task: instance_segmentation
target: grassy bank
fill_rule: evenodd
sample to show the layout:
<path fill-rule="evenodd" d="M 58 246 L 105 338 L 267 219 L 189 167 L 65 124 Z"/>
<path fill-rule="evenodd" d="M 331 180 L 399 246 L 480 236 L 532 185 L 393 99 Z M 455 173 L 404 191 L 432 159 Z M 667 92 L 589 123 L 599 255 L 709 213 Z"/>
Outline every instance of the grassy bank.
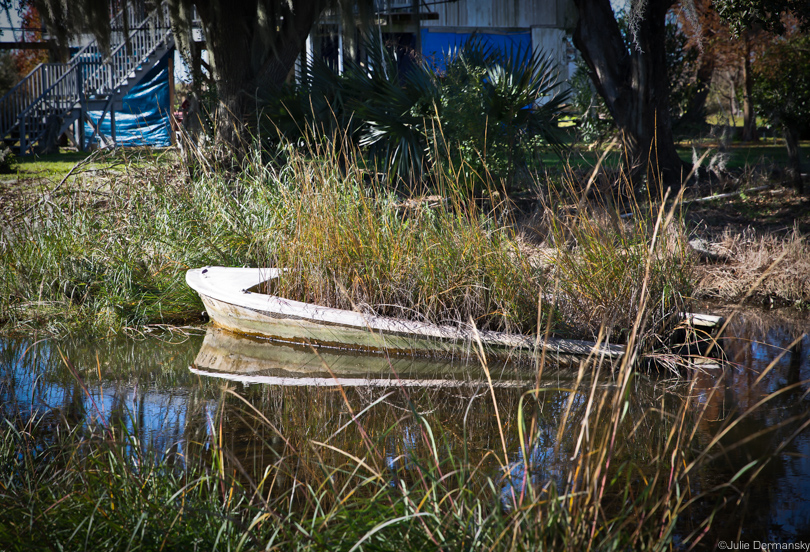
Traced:
<path fill-rule="evenodd" d="M 264 386 L 250 395 L 227 389 L 209 402 L 200 401 L 180 449 L 150 450 L 134 433 L 95 417 L 79 422 L 58 409 L 37 417 L 6 415 L 0 433 L 0 543 L 9 550 L 56 549 L 360 550 L 661 550 L 711 543 L 714 535 L 737 530 L 714 524 L 720 508 L 739 499 L 769 459 L 769 453 L 736 463 L 734 434 L 743 419 L 800 386 L 798 382 L 761 397 L 742 412 L 718 419 L 710 399 L 726 392 L 722 376 L 703 386 L 699 376 L 645 389 L 631 359 L 651 345 L 668 316 L 678 310 L 691 289 L 692 258 L 675 208 L 580 201 L 573 183 L 537 183 L 544 198 L 531 217 L 517 219 L 514 208 L 491 193 L 488 198 L 467 198 L 446 181 L 434 200 L 395 195 L 384 179 L 329 151 L 292 152 L 283 168 L 256 163 L 227 181 L 210 172 L 191 179 L 183 165 L 132 167 L 105 190 L 73 188 L 14 204 L 3 228 L 0 315 L 6 332 L 108 332 L 196 320 L 203 306 L 182 280 L 186 268 L 210 264 L 293 267 L 281 290 L 292 297 L 418 319 L 532 332 L 550 327 L 557 334 L 591 337 L 603 330 L 626 342 L 631 352 L 611 374 L 595 360 L 583 362 L 571 381 L 510 395 L 489 387 L 461 390 L 451 404 L 424 402 L 414 389 L 281 391 Z M 774 425 L 781 450 L 806 428 L 806 416 Z M 91 378 L 102 363 L 76 370 L 77 377 Z M 85 392 L 78 378 L 74 393 Z M 619 218 L 629 208 L 636 216 Z"/>
<path fill-rule="evenodd" d="M 779 307 L 792 306 L 802 309 L 810 309 L 810 248 L 805 237 L 796 230 L 784 237 L 758 235 L 752 230 L 740 233 L 724 232 L 711 246 L 712 253 L 725 262 L 719 263 L 709 263 L 698 270 L 699 278 L 696 288 L 697 295 L 730 303 L 745 301 L 755 302 L 767 307 Z"/>
<path fill-rule="evenodd" d="M 805 311 L 810 304 L 810 245 L 806 239 L 810 228 L 810 198 L 796 194 L 793 190 L 778 186 L 754 191 L 746 191 L 746 187 L 758 188 L 769 183 L 762 177 L 742 182 L 743 187 L 737 195 L 688 205 L 684 219 L 694 243 L 700 251 L 698 261 L 695 266 L 694 296 L 733 304 L 741 301 L 751 304 L 772 307 L 791 306 Z"/>
<path fill-rule="evenodd" d="M 183 269 L 204 262 L 236 263 L 243 246 L 238 242 L 232 250 L 222 236 L 237 242 L 224 212 L 209 217 L 216 202 L 201 199 L 209 190 L 204 186 L 187 186 L 177 174 L 150 167 L 110 181 L 110 190 L 69 189 L 55 197 L 47 193 L 30 197 L 24 203 L 15 205 L 3 230 L 3 262 L 0 271 L 5 300 L 0 308 L 0 317 L 7 326 L 22 332 L 39 328 L 57 334 L 81 329 L 103 333 L 141 324 L 189 321 L 198 315 L 201 307 L 181 278 Z"/>
<path fill-rule="evenodd" d="M 594 339 L 602 328 L 615 340 L 623 341 L 641 311 L 643 335 L 649 337 L 679 308 L 690 290 L 689 263 L 678 221 L 652 207 L 633 206 L 637 216 L 623 221 L 615 217 L 617 207 L 569 211 L 557 208 L 560 201 L 577 201 L 569 195 L 535 206 L 535 218 L 518 224 L 513 206 L 491 189 L 486 198 L 473 198 L 455 186 L 451 169 L 437 176 L 437 202 L 393 192 L 384 176 L 364 169 L 348 155 L 325 146 L 302 152 L 290 151 L 283 167 L 253 163 L 234 179 L 203 171 L 191 179 L 181 163 L 129 165 L 121 177 L 108 179 L 106 189 L 71 188 L 26 196 L 9 208 L 9 223 L 3 227 L 0 318 L 6 331 L 45 330 L 57 334 L 79 329 L 103 333 L 157 323 L 186 323 L 198 320 L 202 305 L 183 281 L 185 269 L 207 265 L 285 266 L 294 269 L 281 281 L 281 295 L 328 305 L 428 321 L 532 333 L 550 321 L 553 334 Z M 554 190 L 547 182 L 537 181 L 538 191 L 547 194 Z"/>

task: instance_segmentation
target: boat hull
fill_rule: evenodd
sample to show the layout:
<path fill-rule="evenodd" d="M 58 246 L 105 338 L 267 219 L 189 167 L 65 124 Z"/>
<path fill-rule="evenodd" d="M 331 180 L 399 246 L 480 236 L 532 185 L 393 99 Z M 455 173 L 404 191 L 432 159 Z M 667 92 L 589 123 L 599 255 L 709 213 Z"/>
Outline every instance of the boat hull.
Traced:
<path fill-rule="evenodd" d="M 419 336 L 413 337 L 375 331 L 369 328 L 363 329 L 313 321 L 299 317 L 279 315 L 271 311 L 262 311 L 246 308 L 205 296 L 200 296 L 209 316 L 215 325 L 239 334 L 263 337 L 286 342 L 309 344 L 333 348 L 368 351 L 387 351 L 399 354 L 415 354 L 430 352 L 443 355 L 461 354 L 468 355 L 472 353 L 468 343 L 443 342 L 439 339 Z"/>
<path fill-rule="evenodd" d="M 536 337 L 437 325 L 331 308 L 294 301 L 258 292 L 259 286 L 279 277 L 280 270 L 218 267 L 206 267 L 187 271 L 186 281 L 200 296 L 213 323 L 232 332 L 288 342 L 399 355 L 455 357 L 473 357 L 482 349 L 487 356 L 508 357 L 532 355 L 539 347 Z M 541 343 L 548 355 L 563 361 L 594 354 L 610 359 L 619 359 L 624 351 L 623 346 L 601 345 L 579 340 L 551 339 Z"/>

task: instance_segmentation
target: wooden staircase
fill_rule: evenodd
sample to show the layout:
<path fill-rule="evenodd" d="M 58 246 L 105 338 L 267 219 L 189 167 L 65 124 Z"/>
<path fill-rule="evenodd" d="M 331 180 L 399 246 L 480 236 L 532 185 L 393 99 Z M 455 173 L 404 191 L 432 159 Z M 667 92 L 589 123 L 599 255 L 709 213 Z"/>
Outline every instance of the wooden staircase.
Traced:
<path fill-rule="evenodd" d="M 110 48 L 105 52 L 95 39 L 75 53 L 68 63 L 45 63 L 38 66 L 0 100 L 0 135 L 5 143 L 22 155 L 48 150 L 72 124 L 77 122 L 79 147 L 83 149 L 98 133 L 97 127 L 108 113 L 113 120 L 111 141 L 115 142 L 114 112 L 121 107 L 123 97 L 161 60 L 170 53 L 174 45 L 169 19 L 168 4 L 164 1 L 152 13 L 130 8 L 125 22 L 123 10 L 111 19 Z M 103 111 L 97 123 L 87 116 L 87 111 Z M 89 140 L 84 137 L 84 121 L 89 122 L 93 132 Z"/>

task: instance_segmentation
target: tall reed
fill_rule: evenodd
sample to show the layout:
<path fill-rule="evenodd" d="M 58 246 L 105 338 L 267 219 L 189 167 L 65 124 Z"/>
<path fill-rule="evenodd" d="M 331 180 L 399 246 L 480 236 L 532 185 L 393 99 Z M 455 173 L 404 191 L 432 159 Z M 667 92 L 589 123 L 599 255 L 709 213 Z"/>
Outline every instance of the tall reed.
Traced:
<path fill-rule="evenodd" d="M 478 330 L 499 330 L 533 334 L 550 319 L 552 334 L 595 339 L 605 311 L 616 314 L 605 327 L 613 339 L 626 339 L 634 315 L 647 251 L 651 246 L 656 259 L 647 293 L 656 295 L 656 320 L 666 320 L 682 307 L 677 297 L 689 294 L 688 259 L 667 240 L 652 240 L 654 216 L 639 208 L 629 223 L 605 225 L 584 208 L 571 219 L 554 204 L 540 205 L 556 251 L 551 264 L 535 262 L 537 246 L 520 237 L 514 207 L 494 186 L 477 198 L 453 176 L 465 169 L 446 166 L 432 179 L 434 196 L 409 195 L 391 186 L 390 175 L 373 171 L 352 147 L 334 140 L 312 140 L 299 149 L 286 144 L 283 165 L 267 164 L 253 155 L 239 174 L 221 174 L 208 170 L 190 178 L 180 164 L 147 164 L 111 178 L 104 190 L 79 181 L 55 195 L 47 193 L 18 208 L 0 243 L 0 321 L 7 331 L 47 330 L 60 335 L 81 328 L 102 334 L 157 323 L 183 323 L 198 320 L 203 305 L 183 281 L 184 270 L 203 265 L 279 266 L 287 269 L 277 291 L 290 298 L 332 306 L 437 323 L 467 326 L 471 320 Z M 659 228 L 659 234 L 672 235 L 677 219 Z M 646 324 L 654 334 L 661 324 Z"/>
<path fill-rule="evenodd" d="M 254 186 L 235 198 L 229 185 L 218 177 L 188 182 L 177 162 L 172 165 L 150 163 L 110 177 L 103 189 L 91 187 L 95 182 L 80 180 L 52 195 L 49 191 L 18 206 L 2 229 L 0 248 L 0 323 L 9 331 L 20 333 L 36 329 L 63 335 L 81 329 L 101 334 L 149 324 L 197 321 L 203 308 L 199 298 L 184 283 L 185 270 L 207 264 L 239 265 L 256 262 L 250 258 L 253 235 L 268 225 L 268 211 L 251 202 L 258 196 L 259 205 L 265 201 L 263 188 Z"/>
<path fill-rule="evenodd" d="M 517 245 L 507 221 L 498 219 L 498 205 L 487 213 L 448 182 L 443 196 L 404 198 L 391 192 L 378 174 L 364 169 L 362 164 L 344 156 L 353 154 L 333 149 L 333 141 L 322 147 L 315 143 L 309 155 L 292 154 L 278 177 L 277 221 L 268 232 L 268 264 L 290 269 L 281 279 L 277 292 L 292 298 L 346 309 L 359 309 L 381 314 L 441 323 L 465 324 L 472 319 L 479 328 L 531 333 L 537 326 L 537 296 L 546 285 L 545 275 L 530 264 Z M 344 162 L 333 162 L 338 155 Z"/>
<path fill-rule="evenodd" d="M 753 436 L 741 431 L 746 419 L 775 403 L 782 409 L 790 396 L 801 403 L 808 382 L 789 382 L 774 390 L 766 383 L 757 392 L 756 399 L 734 416 L 716 417 L 713 397 L 725 394 L 725 379 L 697 373 L 690 380 L 650 382 L 632 366 L 631 356 L 614 372 L 593 358 L 583 362 L 576 373 L 560 373 L 519 391 L 461 382 L 447 394 L 396 386 L 386 389 L 252 387 L 239 392 L 225 386 L 186 414 L 183 441 L 168 451 L 150 449 L 127 426 L 95 413 L 77 427 L 57 411 L 38 419 L 6 415 L 0 437 L 0 493 L 0 543 L 7 549 L 37 549 L 41 543 L 74 550 L 193 548 L 212 550 L 540 550 L 667 549 L 709 545 L 738 518 L 721 516 L 723 505 L 737 502 L 766 466 L 810 425 L 806 415 L 788 418 Z M 777 446 L 726 467 L 740 445 L 765 437 Z M 92 370 L 77 365 L 73 373 L 84 390 Z M 483 363 L 478 369 L 485 377 L 495 368 Z"/>
<path fill-rule="evenodd" d="M 687 310 L 694 283 L 694 264 L 680 213 L 680 195 L 667 208 L 665 198 L 640 202 L 629 186 L 628 180 L 619 174 L 617 183 L 607 192 L 594 191 L 594 199 L 586 200 L 587 192 L 576 192 L 577 183 L 565 176 L 561 186 L 551 187 L 544 206 L 547 215 L 542 221 L 547 240 L 555 247 L 550 259 L 551 273 L 559 294 L 558 303 L 568 323 L 587 330 L 594 338 L 602 328 L 611 334 L 613 340 L 626 341 L 638 321 L 640 336 L 650 346 L 660 346 L 660 339 L 673 324 L 673 314 Z M 568 211 L 559 207 L 568 204 Z"/>

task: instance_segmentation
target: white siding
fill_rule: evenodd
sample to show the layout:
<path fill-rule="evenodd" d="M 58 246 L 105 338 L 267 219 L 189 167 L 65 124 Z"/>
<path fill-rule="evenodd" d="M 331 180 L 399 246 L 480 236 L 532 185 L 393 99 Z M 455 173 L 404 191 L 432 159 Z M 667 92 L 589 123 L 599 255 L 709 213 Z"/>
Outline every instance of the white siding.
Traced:
<path fill-rule="evenodd" d="M 438 14 L 438 20 L 423 21 L 422 25 L 426 27 L 438 26 L 445 27 L 468 27 L 525 28 L 537 26 L 548 27 L 560 27 L 565 25 L 565 15 L 570 0 L 459 0 L 455 2 L 428 5 L 429 10 Z"/>
<path fill-rule="evenodd" d="M 559 82 L 567 81 L 569 77 L 568 70 L 568 62 L 566 53 L 565 32 L 560 29 L 537 27 L 533 27 L 531 31 L 533 49 L 541 49 L 547 55 L 551 56 L 553 60 L 557 65 L 559 72 Z"/>

